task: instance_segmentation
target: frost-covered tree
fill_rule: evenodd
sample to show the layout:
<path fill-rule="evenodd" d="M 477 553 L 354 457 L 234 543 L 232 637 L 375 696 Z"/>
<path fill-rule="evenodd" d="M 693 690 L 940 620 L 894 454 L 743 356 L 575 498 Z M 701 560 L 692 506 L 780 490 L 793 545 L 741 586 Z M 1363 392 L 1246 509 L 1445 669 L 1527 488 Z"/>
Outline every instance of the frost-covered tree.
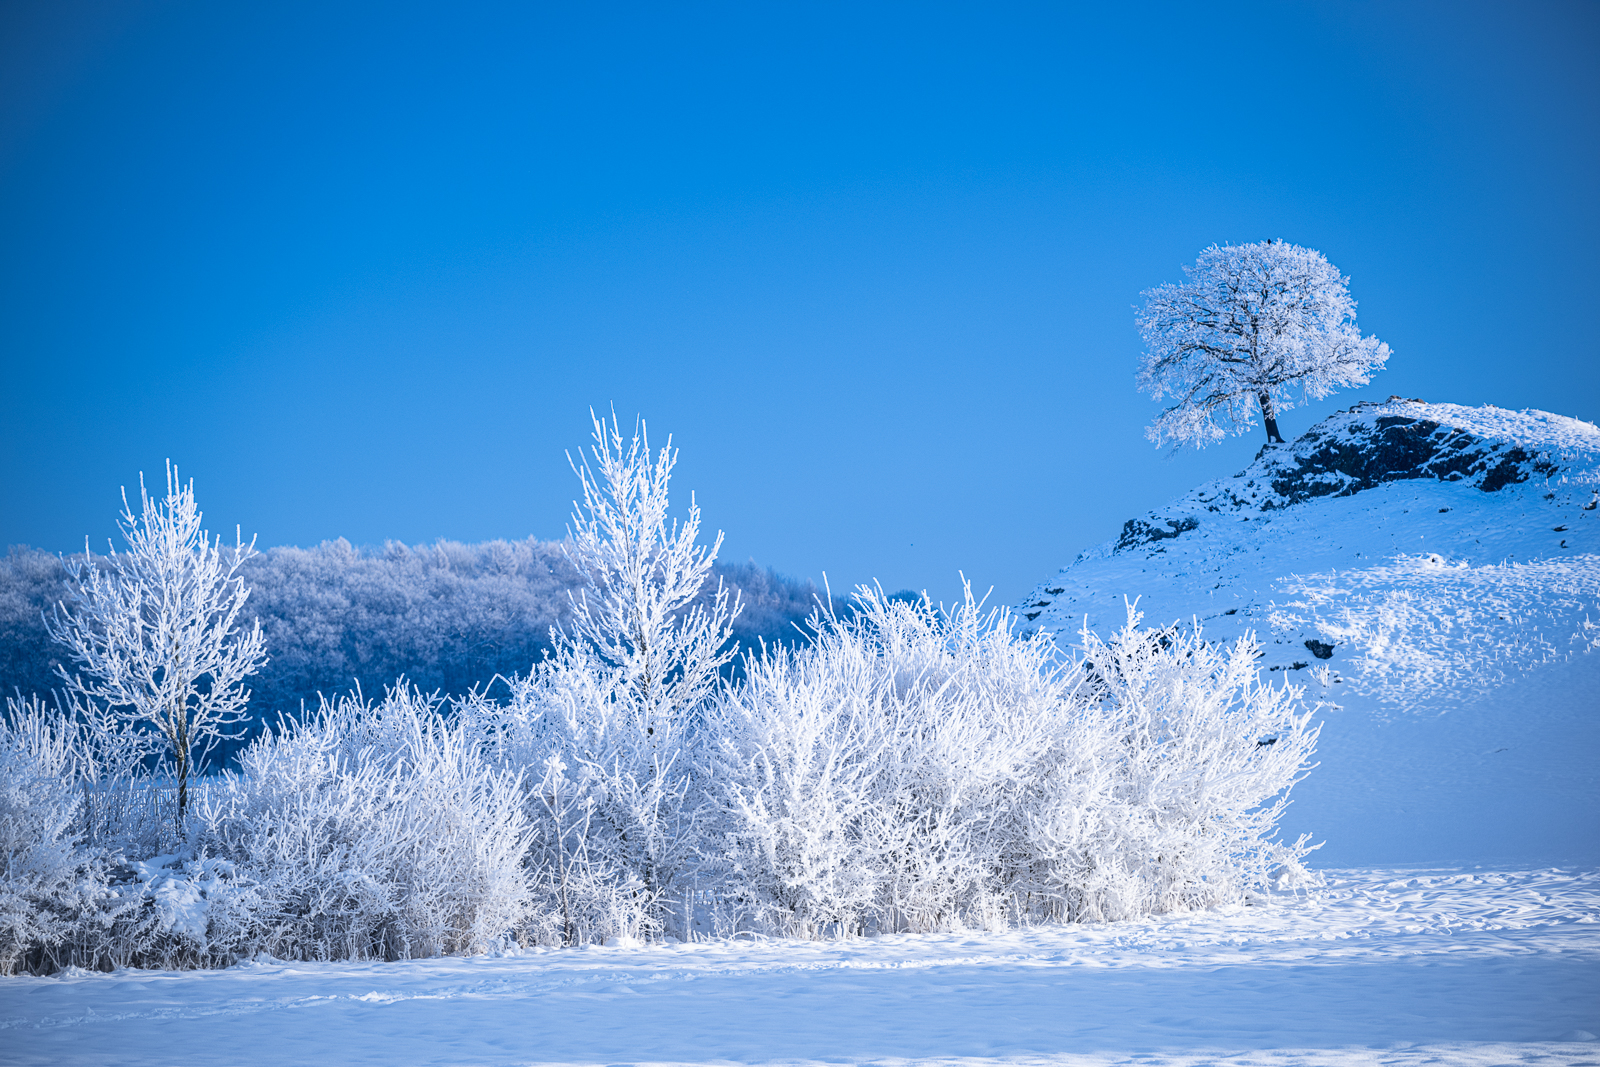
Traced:
<path fill-rule="evenodd" d="M 1365 385 L 1387 360 L 1390 348 L 1375 338 L 1362 336 L 1355 325 L 1355 302 L 1348 293 L 1348 280 L 1319 252 L 1277 240 L 1206 248 L 1181 284 L 1164 284 L 1143 293 L 1147 303 L 1137 320 L 1145 348 L 1137 375 L 1138 387 L 1156 399 L 1173 401 L 1145 431 L 1152 442 L 1203 447 L 1228 435 L 1249 432 L 1259 410 L 1270 442 L 1282 442 L 1275 416 L 1299 400 L 1320 399 L 1339 387 Z"/>
<path fill-rule="evenodd" d="M 677 456 L 670 441 L 652 458 L 644 423 L 640 423 L 626 446 L 614 416 L 610 423 L 593 417 L 593 466 L 586 460 L 573 464 L 583 488 L 583 504 L 573 515 L 571 559 L 586 583 L 572 601 L 571 638 L 620 675 L 617 698 L 632 706 L 647 734 L 677 725 L 711 693 L 721 667 L 733 657 L 731 622 L 741 609 L 736 596 L 732 604 L 721 581 L 709 606 L 694 603 L 709 576 L 723 537 L 719 532 L 710 547 L 698 544 L 700 513 L 693 497 L 683 523 L 668 519 L 668 487 Z"/>
<path fill-rule="evenodd" d="M 541 937 L 570 943 L 682 930 L 681 893 L 692 892 L 692 872 L 701 862 L 704 798 L 695 774 L 693 751 L 709 704 L 736 649 L 731 626 L 741 604 L 721 582 L 710 582 L 720 534 L 708 545 L 699 544 L 700 515 L 693 499 L 681 524 L 669 516 L 668 487 L 676 456 L 670 445 L 652 453 L 643 423 L 625 440 L 615 420 L 593 419 L 594 445 L 588 457 L 574 463 L 584 495 L 575 511 L 568 550 L 584 584 L 573 596 L 568 621 L 554 632 L 555 652 L 524 679 L 514 679 L 510 702 L 502 707 L 475 696 L 462 706 L 500 760 L 525 772 L 535 836 L 529 860 L 537 873 Z"/>
<path fill-rule="evenodd" d="M 183 485 L 169 462 L 165 498 L 153 498 L 140 478 L 141 512 L 135 516 L 124 491 L 119 527 L 128 546 L 122 554 L 112 547 L 103 567 L 87 554 L 74 564 L 72 609 L 60 602 L 46 625 L 77 662 L 79 671 L 58 668 L 70 692 L 118 717 L 153 728 L 163 738 L 177 788 L 177 813 L 180 824 L 188 805 L 188 785 L 197 761 L 244 719 L 249 692 L 242 683 L 266 661 L 259 621 L 246 630 L 236 625 L 250 590 L 235 573 L 255 550 L 240 539 L 226 551 L 203 530 L 191 482 Z"/>
<path fill-rule="evenodd" d="M 677 455 L 670 442 L 653 456 L 642 421 L 626 443 L 614 415 L 610 423 L 594 417 L 591 460 L 573 464 L 583 488 L 583 502 L 573 517 L 571 557 L 586 586 L 574 597 L 570 633 L 557 643 L 563 648 L 547 679 L 568 733 L 570 762 L 590 783 L 595 802 L 589 853 L 636 881 L 643 930 L 667 923 L 667 898 L 696 855 L 697 803 L 687 753 L 705 703 L 718 686 L 720 670 L 735 653 L 731 624 L 741 605 L 720 583 L 708 606 L 695 601 L 708 580 L 722 539 L 720 532 L 709 546 L 699 544 L 700 513 L 693 496 L 682 524 L 669 518 L 668 486 Z"/>

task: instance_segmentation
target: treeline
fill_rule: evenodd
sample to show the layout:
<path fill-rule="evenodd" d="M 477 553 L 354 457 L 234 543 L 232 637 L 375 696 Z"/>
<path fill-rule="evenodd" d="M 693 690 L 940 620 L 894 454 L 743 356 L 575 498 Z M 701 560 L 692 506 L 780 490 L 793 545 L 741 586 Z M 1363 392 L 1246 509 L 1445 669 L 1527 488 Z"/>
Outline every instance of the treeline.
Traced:
<path fill-rule="evenodd" d="M 241 619 L 246 626 L 259 618 L 270 659 L 250 680 L 252 719 L 242 739 L 220 743 L 213 756 L 230 760 L 279 713 L 317 707 L 320 698 L 354 690 L 380 694 L 402 677 L 423 692 L 461 695 L 501 678 L 524 675 L 551 649 L 550 629 L 569 620 L 571 596 L 583 582 L 561 543 L 531 539 L 470 544 L 448 541 L 414 547 L 393 541 L 379 548 L 357 548 L 342 538 L 310 548 L 275 547 L 245 561 L 239 572 L 251 590 Z M 49 637 L 43 618 L 59 603 L 73 601 L 68 565 L 83 557 L 62 558 L 41 550 L 15 546 L 0 561 L 0 694 L 47 694 L 62 687 L 56 666 L 67 661 L 64 649 Z M 744 646 L 804 641 L 800 624 L 819 603 L 815 584 L 791 579 L 752 563 L 714 565 L 712 580 L 696 599 L 712 598 L 718 579 L 739 593 L 743 609 L 733 624 L 734 637 Z"/>

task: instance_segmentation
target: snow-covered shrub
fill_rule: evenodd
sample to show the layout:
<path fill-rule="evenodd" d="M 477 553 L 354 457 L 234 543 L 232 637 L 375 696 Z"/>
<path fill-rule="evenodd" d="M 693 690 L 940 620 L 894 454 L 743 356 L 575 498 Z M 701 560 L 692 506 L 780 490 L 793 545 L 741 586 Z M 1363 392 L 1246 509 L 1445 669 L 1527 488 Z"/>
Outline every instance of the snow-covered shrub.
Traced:
<path fill-rule="evenodd" d="M 1285 792 L 1301 773 L 1315 737 L 1293 691 L 1259 684 L 1248 643 L 1221 654 L 1192 634 L 1139 630 L 1135 619 L 1109 643 L 1089 638 L 1077 654 L 1063 658 L 1046 635 L 1018 636 L 1005 612 L 983 612 L 971 597 L 947 615 L 926 602 L 897 602 L 864 588 L 851 616 L 817 616 L 812 647 L 749 658 L 746 685 L 727 694 L 714 718 L 717 746 L 705 775 L 722 816 L 724 840 L 707 846 L 724 859 L 728 889 L 760 927 L 796 937 L 993 925 L 1024 919 L 1105 919 L 1234 900 L 1285 871 L 1296 872 L 1305 843 L 1285 847 L 1268 840 Z"/>
<path fill-rule="evenodd" d="M 474 693 L 460 705 L 459 716 L 475 730 L 481 746 L 495 765 L 521 776 L 524 812 L 530 827 L 530 844 L 524 860 L 531 892 L 531 906 L 519 930 L 523 939 L 542 944 L 582 944 L 641 934 L 645 916 L 634 889 L 619 895 L 614 888 L 622 878 L 601 838 L 608 827 L 596 823 L 596 810 L 605 800 L 603 788 L 589 767 L 576 761 L 573 740 L 592 710 L 604 703 L 596 675 L 579 669 L 561 671 L 547 660 L 527 678 L 511 678 L 511 698 L 503 704 Z"/>
<path fill-rule="evenodd" d="M 0 727 L 0 974 L 13 974 L 29 950 L 51 948 L 65 942 L 91 899 L 104 891 L 104 865 L 95 854 L 83 849 L 79 820 L 83 801 L 75 771 L 79 741 L 75 722 L 53 713 L 37 700 L 10 700 Z"/>
<path fill-rule="evenodd" d="M 18 971 L 49 973 L 69 965 L 108 967 L 126 961 L 127 953 L 142 943 L 143 921 L 139 897 L 111 884 L 116 872 L 115 833 L 106 833 L 108 826 L 125 828 L 134 822 L 124 816 L 137 804 L 124 795 L 132 785 L 130 778 L 97 777 L 110 770 L 125 771 L 130 751 L 127 734 L 104 722 L 86 719 L 81 706 L 66 701 L 48 705 L 37 698 L 8 698 L 5 716 L 0 717 L 0 975 Z"/>
<path fill-rule="evenodd" d="M 695 840 L 677 820 L 686 782 L 677 770 L 677 749 L 658 763 L 646 756 L 642 772 L 636 739 L 655 735 L 610 721 L 609 689 L 600 674 L 569 658 L 569 653 L 540 665 L 530 677 L 513 679 L 511 698 L 503 705 L 475 695 L 459 707 L 464 720 L 471 722 L 496 765 L 522 775 L 524 811 L 532 831 L 525 862 L 533 901 L 518 933 L 534 943 L 572 945 L 644 938 L 660 933 L 659 897 L 640 875 L 653 860 L 657 879 L 666 863 L 692 856 Z M 681 746 L 682 739 L 663 732 L 664 741 Z"/>
<path fill-rule="evenodd" d="M 725 852 L 732 884 L 747 895 L 760 925 L 798 936 L 999 924 L 1012 908 L 1007 891 L 1024 846 L 1025 812 L 1044 766 L 1056 758 L 1070 733 L 1076 671 L 1058 659 L 1048 637 L 1018 637 L 1005 611 L 984 611 L 970 596 L 949 615 L 927 603 L 890 600 L 878 589 L 863 588 L 851 615 L 815 615 L 813 647 L 750 658 L 746 686 L 729 694 L 718 709 L 719 746 L 711 779 L 727 820 Z"/>
<path fill-rule="evenodd" d="M 1260 648 L 1249 634 L 1225 648 L 1204 641 L 1200 628 L 1140 629 L 1140 614 L 1130 606 L 1125 626 L 1107 641 L 1086 630 L 1081 634 L 1081 664 L 1088 676 L 1078 693 L 1082 719 L 1113 742 L 1102 758 L 1109 772 L 1091 807 L 1046 803 L 1032 822 L 1032 851 L 1042 865 L 1040 882 L 1030 887 L 1072 919 L 1106 920 L 1235 902 L 1268 885 L 1297 885 L 1308 877 L 1300 861 L 1311 849 L 1304 837 L 1289 845 L 1272 839 L 1290 789 L 1306 772 L 1319 729 L 1310 725 L 1314 711 L 1301 708 L 1302 688 L 1262 682 L 1256 666 Z"/>
<path fill-rule="evenodd" d="M 229 862 L 228 950 L 313 959 L 402 958 L 483 951 L 509 937 L 527 907 L 528 889 L 521 861 L 529 841 L 518 776 L 489 766 L 463 723 L 442 714 L 437 702 L 410 688 L 395 687 L 377 704 L 353 695 L 324 705 L 315 717 L 285 721 L 281 730 L 257 740 L 241 757 L 241 769 L 210 782 L 196 813 L 196 875 L 217 877 L 207 858 Z M 220 932 L 214 918 L 207 935 L 215 942 Z"/>

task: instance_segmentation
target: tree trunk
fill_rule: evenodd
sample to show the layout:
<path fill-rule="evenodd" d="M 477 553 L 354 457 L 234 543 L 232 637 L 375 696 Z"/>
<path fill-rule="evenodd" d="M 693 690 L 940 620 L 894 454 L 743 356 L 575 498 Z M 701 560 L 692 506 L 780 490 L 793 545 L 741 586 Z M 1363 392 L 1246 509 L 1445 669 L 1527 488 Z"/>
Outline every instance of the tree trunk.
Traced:
<path fill-rule="evenodd" d="M 179 755 L 177 763 L 177 824 L 179 832 L 182 832 L 185 813 L 186 813 L 189 771 L 187 755 L 186 751 Z"/>
<path fill-rule="evenodd" d="M 177 791 L 177 830 L 181 837 L 187 805 L 188 782 L 190 771 L 190 742 L 187 717 L 178 719 L 177 740 L 175 745 L 176 753 Z"/>
<path fill-rule="evenodd" d="M 1275 409 L 1270 394 L 1265 391 L 1258 395 L 1269 443 L 1285 443 L 1279 432 L 1275 416 Z"/>

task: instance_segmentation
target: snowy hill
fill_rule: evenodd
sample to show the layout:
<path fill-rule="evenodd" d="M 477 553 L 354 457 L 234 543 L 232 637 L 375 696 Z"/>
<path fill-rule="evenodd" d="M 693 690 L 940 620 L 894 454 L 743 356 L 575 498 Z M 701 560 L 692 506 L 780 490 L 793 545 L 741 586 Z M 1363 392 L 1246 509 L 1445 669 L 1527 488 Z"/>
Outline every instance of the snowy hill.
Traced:
<path fill-rule="evenodd" d="M 1595 768 L 1600 744 L 1600 427 L 1545 412 L 1462 407 L 1395 398 L 1331 416 L 1288 445 L 1265 448 L 1245 471 L 1204 485 L 1125 526 L 1119 537 L 1085 553 L 1034 590 L 1018 609 L 1027 624 L 1069 637 L 1085 624 L 1101 633 L 1122 624 L 1125 598 L 1136 598 L 1148 624 L 1197 621 L 1209 638 L 1230 639 L 1252 630 L 1263 645 L 1262 669 L 1307 688 L 1307 699 L 1329 702 L 1319 768 L 1299 789 L 1287 830 L 1307 829 L 1330 841 L 1323 857 L 1337 863 L 1446 861 L 1593 862 L 1600 859 L 1600 789 Z"/>

